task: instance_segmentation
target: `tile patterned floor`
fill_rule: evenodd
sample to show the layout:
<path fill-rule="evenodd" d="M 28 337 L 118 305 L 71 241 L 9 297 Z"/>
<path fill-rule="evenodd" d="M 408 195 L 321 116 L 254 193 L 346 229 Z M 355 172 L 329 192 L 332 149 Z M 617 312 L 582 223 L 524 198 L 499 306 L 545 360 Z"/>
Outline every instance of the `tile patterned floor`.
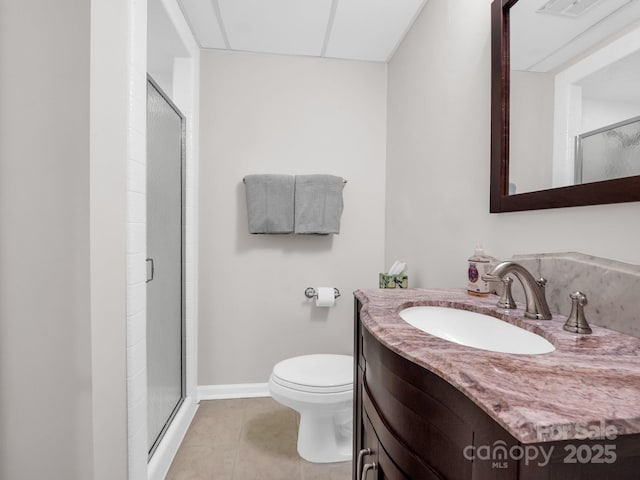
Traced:
<path fill-rule="evenodd" d="M 297 430 L 299 419 L 298 413 L 279 404 L 270 398 L 202 401 L 172 464 L 165 480 L 351 480 L 351 461 L 329 464 L 314 464 L 301 459 L 296 452 Z"/>

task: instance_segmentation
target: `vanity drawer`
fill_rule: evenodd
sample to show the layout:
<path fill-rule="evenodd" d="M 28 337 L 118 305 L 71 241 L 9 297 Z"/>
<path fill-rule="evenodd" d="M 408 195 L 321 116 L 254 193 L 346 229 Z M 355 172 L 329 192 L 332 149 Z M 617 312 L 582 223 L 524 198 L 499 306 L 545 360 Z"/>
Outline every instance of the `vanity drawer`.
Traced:
<path fill-rule="evenodd" d="M 411 449 L 392 433 L 380 415 L 364 388 L 363 397 L 363 402 L 365 425 L 365 430 L 372 430 L 373 435 L 369 433 L 369 437 L 375 436 L 374 441 L 368 440 L 377 447 L 375 454 L 380 467 L 380 476 L 375 478 L 394 480 L 408 480 L 412 479 L 429 480 L 440 480 L 453 477 L 443 477 L 411 451 Z"/>

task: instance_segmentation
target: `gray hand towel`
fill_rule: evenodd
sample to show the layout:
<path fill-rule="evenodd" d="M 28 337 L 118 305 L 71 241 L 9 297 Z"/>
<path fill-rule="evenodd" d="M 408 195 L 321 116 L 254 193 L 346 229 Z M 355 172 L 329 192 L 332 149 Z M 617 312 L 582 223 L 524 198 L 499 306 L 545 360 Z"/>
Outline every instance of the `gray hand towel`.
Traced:
<path fill-rule="evenodd" d="M 343 209 L 343 200 L 342 193 L 344 186 L 344 181 L 341 177 L 330 175 L 296 175 L 295 180 L 295 223 L 294 234 L 338 234 L 340 230 L 340 220 Z"/>
<path fill-rule="evenodd" d="M 262 233 L 275 234 L 285 234 L 293 232 L 294 218 L 294 176 L 289 175 L 259 174 L 257 175 L 247 175 L 244 179 L 246 195 L 249 233 L 256 234 Z"/>

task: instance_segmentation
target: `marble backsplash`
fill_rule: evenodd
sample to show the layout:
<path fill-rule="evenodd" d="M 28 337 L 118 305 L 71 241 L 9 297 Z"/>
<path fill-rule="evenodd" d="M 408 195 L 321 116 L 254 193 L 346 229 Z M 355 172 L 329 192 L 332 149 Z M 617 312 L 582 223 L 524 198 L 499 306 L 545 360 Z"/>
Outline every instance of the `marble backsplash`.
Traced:
<path fill-rule="evenodd" d="M 571 309 L 571 301 L 569 296 L 572 292 L 580 291 L 586 294 L 589 303 L 585 306 L 585 315 L 589 323 L 597 325 L 640 338 L 640 266 L 615 261 L 574 252 L 516 255 L 511 259 L 527 268 L 536 278 L 543 277 L 547 279 L 546 296 L 551 312 L 568 316 Z M 514 299 L 519 303 L 524 302 L 524 293 L 518 280 L 514 279 L 513 288 Z"/>

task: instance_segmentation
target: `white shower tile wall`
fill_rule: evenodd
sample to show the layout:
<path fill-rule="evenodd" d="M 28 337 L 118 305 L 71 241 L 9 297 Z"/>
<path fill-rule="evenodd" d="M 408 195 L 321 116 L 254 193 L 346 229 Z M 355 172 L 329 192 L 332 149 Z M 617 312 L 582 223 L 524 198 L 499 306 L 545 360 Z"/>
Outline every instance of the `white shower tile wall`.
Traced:
<path fill-rule="evenodd" d="M 170 446 L 156 452 L 153 464 L 148 464 L 147 414 L 146 321 L 146 123 L 148 34 L 147 29 L 148 0 L 134 0 L 129 3 L 128 37 L 129 45 L 129 92 L 127 162 L 127 346 L 128 436 L 129 480 L 142 480 L 163 478 L 172 458 L 158 458 L 174 454 L 180 439 L 172 439 Z M 186 365 L 187 407 L 184 414 L 176 417 L 176 436 L 181 437 L 195 411 L 196 381 L 195 321 L 196 317 L 196 275 L 197 261 L 196 236 L 197 160 L 197 113 L 193 107 L 198 104 L 198 92 L 195 87 L 198 76 L 198 47 L 194 40 L 175 0 L 159 0 L 191 54 L 191 58 L 174 59 L 173 90 L 170 94 L 187 119 L 185 195 L 186 199 L 185 240 L 186 340 L 187 346 Z"/>
<path fill-rule="evenodd" d="M 147 478 L 147 409 L 146 332 L 146 139 L 147 0 L 135 0 L 129 3 L 129 27 L 128 31 L 129 49 L 129 94 L 127 160 L 127 214 L 128 218 L 127 233 L 127 378 L 129 479 L 134 480 L 142 480 Z"/>
<path fill-rule="evenodd" d="M 133 155 L 130 149 L 130 159 L 133 160 L 128 163 L 127 191 L 144 194 L 146 191 L 146 172 L 145 165 L 134 160 L 136 158 L 140 158 Z M 138 132 L 134 132 L 128 137 L 133 140 L 134 137 L 140 137 L 144 135 L 140 134 L 135 134 Z"/>

